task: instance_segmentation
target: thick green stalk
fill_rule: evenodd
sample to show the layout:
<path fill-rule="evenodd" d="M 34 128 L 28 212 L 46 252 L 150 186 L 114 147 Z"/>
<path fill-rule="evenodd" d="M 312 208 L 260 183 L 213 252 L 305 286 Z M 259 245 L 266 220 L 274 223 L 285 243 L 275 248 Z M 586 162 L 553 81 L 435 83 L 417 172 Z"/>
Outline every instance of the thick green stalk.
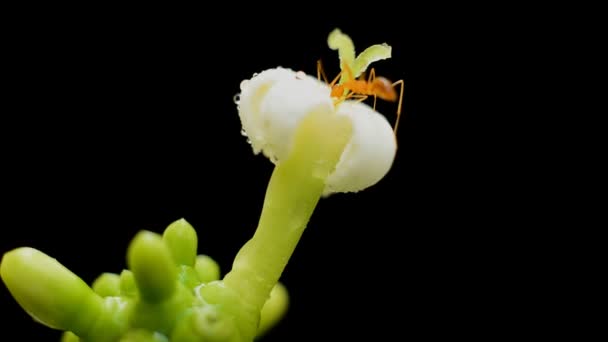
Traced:
<path fill-rule="evenodd" d="M 313 111 L 304 118 L 296 131 L 291 152 L 287 159 L 278 163 L 274 170 L 268 186 L 259 224 L 253 237 L 241 249 L 235 259 L 232 270 L 224 277 L 224 284 L 239 295 L 247 317 L 245 324 L 250 325 L 245 331 L 257 328 L 260 311 L 268 298 L 273 287 L 279 279 L 301 236 L 322 194 L 326 179 L 334 169 L 351 135 L 351 125 L 349 119 L 319 110 Z"/>

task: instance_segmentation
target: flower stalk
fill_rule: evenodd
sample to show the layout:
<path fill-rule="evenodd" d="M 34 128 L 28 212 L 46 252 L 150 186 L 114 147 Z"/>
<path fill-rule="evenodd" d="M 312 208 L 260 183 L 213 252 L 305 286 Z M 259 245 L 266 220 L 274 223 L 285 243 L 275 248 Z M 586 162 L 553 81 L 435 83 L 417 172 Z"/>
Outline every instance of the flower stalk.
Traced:
<path fill-rule="evenodd" d="M 277 282 L 296 246 L 323 192 L 325 181 L 334 169 L 351 135 L 351 123 L 346 117 L 329 114 L 323 111 L 313 111 L 303 119 L 296 132 L 293 148 L 287 159 L 278 163 L 275 168 L 268 186 L 260 220 L 254 236 L 243 247 L 235 258 L 232 270 L 225 276 L 224 281 L 227 287 L 234 289 L 239 295 L 248 315 L 248 324 L 257 325 L 260 310 L 269 296 L 272 289 Z"/>

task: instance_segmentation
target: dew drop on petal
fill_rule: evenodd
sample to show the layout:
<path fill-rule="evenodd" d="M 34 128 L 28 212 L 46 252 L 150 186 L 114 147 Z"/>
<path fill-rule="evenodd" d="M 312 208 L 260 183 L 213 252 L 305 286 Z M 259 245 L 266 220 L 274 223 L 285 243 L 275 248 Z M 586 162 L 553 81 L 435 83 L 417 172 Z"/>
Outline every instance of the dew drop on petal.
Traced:
<path fill-rule="evenodd" d="M 243 128 L 240 133 L 241 133 L 242 136 L 247 137 L 248 136 L 245 130 Z"/>
<path fill-rule="evenodd" d="M 236 93 L 238 94 L 234 95 L 233 100 L 234 103 L 238 105 L 240 101 L 240 93 Z"/>

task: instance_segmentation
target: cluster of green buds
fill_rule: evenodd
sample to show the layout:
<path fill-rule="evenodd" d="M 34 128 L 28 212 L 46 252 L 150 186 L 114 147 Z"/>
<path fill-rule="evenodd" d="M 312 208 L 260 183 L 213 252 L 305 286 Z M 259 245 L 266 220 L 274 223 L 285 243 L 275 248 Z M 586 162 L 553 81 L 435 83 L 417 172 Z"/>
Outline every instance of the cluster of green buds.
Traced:
<path fill-rule="evenodd" d="M 2 280 L 14 298 L 33 319 L 49 327 L 65 331 L 62 341 L 170 341 L 179 342 L 202 341 L 251 341 L 261 336 L 280 320 L 288 307 L 288 293 L 279 280 L 319 200 L 324 196 L 339 192 L 357 192 L 375 184 L 389 171 L 396 153 L 396 143 L 391 126 L 385 118 L 366 104 L 356 101 L 333 102 L 329 85 L 312 76 L 282 68 L 265 70 L 242 83 L 238 110 L 243 129 L 256 154 L 261 152 L 276 165 L 268 186 L 259 222 L 253 237 L 244 245 L 236 256 L 231 270 L 221 279 L 219 267 L 208 255 L 197 255 L 197 233 L 184 219 L 172 223 L 162 234 L 146 231 L 138 233 L 129 246 L 127 253 L 127 269 L 120 274 L 104 273 L 90 286 L 54 259 L 40 251 L 27 247 L 18 248 L 4 254 L 0 266 Z M 341 63 L 358 75 L 372 62 L 390 57 L 390 47 L 385 44 L 372 46 L 355 58 L 354 47 L 349 37 L 336 29 L 329 36 L 328 45 L 339 52 Z"/>
<path fill-rule="evenodd" d="M 189 223 L 182 219 L 168 226 L 162 235 L 148 231 L 139 232 L 129 245 L 127 256 L 128 268 L 119 274 L 105 273 L 96 279 L 90 288 L 85 282 L 54 259 L 36 249 L 25 247 L 15 249 L 4 255 L 0 269 L 2 279 L 18 303 L 37 321 L 52 328 L 64 330 L 63 341 L 243 341 L 243 336 L 260 336 L 276 323 L 286 310 L 288 299 L 286 290 L 281 283 L 277 283 L 261 311 L 261 320 L 256 331 L 248 331 L 238 322 L 242 315 L 239 300 L 236 293 L 221 282 L 219 265 L 207 255 L 197 255 L 197 234 Z"/>

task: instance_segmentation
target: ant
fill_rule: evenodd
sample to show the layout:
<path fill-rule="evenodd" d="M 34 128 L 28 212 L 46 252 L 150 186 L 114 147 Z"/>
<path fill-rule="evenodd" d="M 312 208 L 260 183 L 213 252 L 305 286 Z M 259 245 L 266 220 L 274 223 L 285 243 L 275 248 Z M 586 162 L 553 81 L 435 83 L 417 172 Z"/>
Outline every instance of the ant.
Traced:
<path fill-rule="evenodd" d="M 374 103 L 373 107 L 375 111 L 377 98 L 392 102 L 398 101 L 397 116 L 394 128 L 394 134 L 396 135 L 401 113 L 404 81 L 402 80 L 392 83 L 387 79 L 383 77 L 375 77 L 375 68 L 371 68 L 367 81 L 363 75 L 358 79 L 354 78 L 351 70 L 347 64 L 343 64 L 343 69 L 330 84 L 324 72 L 321 60 L 317 60 L 317 77 L 320 81 L 322 76 L 325 83 L 329 83 L 331 89 L 331 97 L 338 98 L 337 103 L 341 102 L 348 99 L 357 99 L 364 102 L 369 96 L 374 96 Z M 347 73 L 348 79 L 341 84 L 336 84 L 343 72 Z M 400 84 L 400 93 L 397 97 L 396 86 Z"/>

